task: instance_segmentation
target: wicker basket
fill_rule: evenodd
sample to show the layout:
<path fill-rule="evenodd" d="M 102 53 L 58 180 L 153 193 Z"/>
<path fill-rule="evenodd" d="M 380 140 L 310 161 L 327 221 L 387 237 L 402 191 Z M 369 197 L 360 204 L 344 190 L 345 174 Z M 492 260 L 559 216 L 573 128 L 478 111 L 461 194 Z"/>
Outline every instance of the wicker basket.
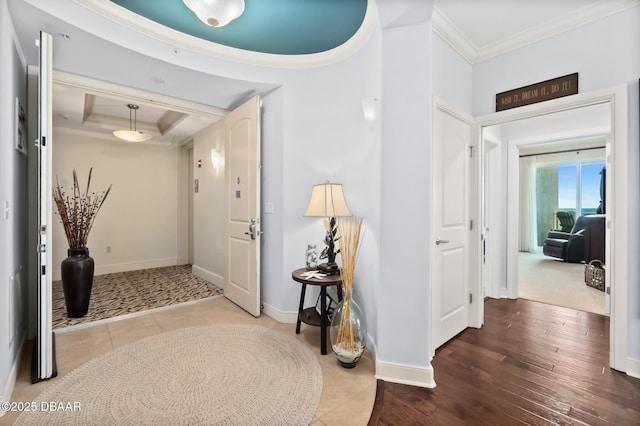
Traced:
<path fill-rule="evenodd" d="M 605 291 L 605 272 L 604 263 L 600 260 L 594 259 L 585 265 L 585 279 L 586 285 L 597 289 L 601 291 Z"/>

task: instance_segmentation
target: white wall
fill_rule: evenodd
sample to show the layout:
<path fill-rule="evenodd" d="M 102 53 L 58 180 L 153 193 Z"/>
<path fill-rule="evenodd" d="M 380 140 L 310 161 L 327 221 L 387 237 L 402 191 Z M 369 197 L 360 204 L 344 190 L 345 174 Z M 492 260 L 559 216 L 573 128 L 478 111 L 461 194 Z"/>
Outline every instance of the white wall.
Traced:
<path fill-rule="evenodd" d="M 2 77 L 0 81 L 0 313 L 0 403 L 9 400 L 17 371 L 18 352 L 24 336 L 26 324 L 24 313 L 27 294 L 27 281 L 26 277 L 27 259 L 26 249 L 27 205 L 27 156 L 20 153 L 14 148 L 15 128 L 14 122 L 15 98 L 19 97 L 24 108 L 27 109 L 26 68 L 21 52 L 14 42 L 14 28 L 8 12 L 6 2 L 0 2 L 0 56 L 2 60 Z M 5 413 L 0 409 L 0 416 Z"/>
<path fill-rule="evenodd" d="M 221 157 L 225 157 L 224 134 L 224 126 L 222 120 L 195 134 L 193 144 L 194 162 L 193 167 L 194 179 L 198 179 L 198 192 L 194 194 L 193 240 L 194 254 L 193 273 L 221 287 L 224 287 L 225 235 L 226 230 L 225 215 L 227 204 L 224 163 L 218 170 L 213 168 L 211 160 L 211 149 L 219 149 Z M 197 166 L 198 161 L 202 161 L 202 167 Z"/>
<path fill-rule="evenodd" d="M 471 115 L 472 111 L 473 77 L 473 68 L 460 54 L 453 49 L 438 35 L 434 33 L 432 37 L 433 56 L 432 66 L 433 94 L 440 99 L 444 100 L 446 104 L 465 114 Z"/>
<path fill-rule="evenodd" d="M 383 111 L 381 181 L 381 236 L 380 259 L 381 280 L 379 304 L 378 370 L 385 371 L 390 364 L 392 373 L 397 365 L 411 368 L 416 383 L 428 381 L 431 374 L 429 355 L 430 341 L 430 266 L 432 225 L 431 161 L 432 73 L 431 50 L 432 35 L 430 22 L 383 30 Z"/>
<path fill-rule="evenodd" d="M 579 72 L 579 89 L 581 93 L 623 84 L 628 86 L 628 107 L 629 121 L 628 130 L 629 152 L 626 160 L 629 173 L 627 196 L 629 217 L 636 217 L 640 208 L 639 161 L 640 153 L 638 148 L 639 132 L 638 80 L 640 73 L 640 6 L 563 33 L 553 37 L 475 65 L 473 86 L 474 94 L 474 115 L 488 114 L 494 111 L 496 93 L 575 72 Z M 636 338 L 640 333 L 640 263 L 628 262 L 628 313 L 629 317 L 628 336 L 628 353 L 630 358 L 640 361 L 640 340 Z M 635 220 L 630 220 L 629 227 L 628 259 L 636 259 L 640 254 L 640 224 Z"/>
<path fill-rule="evenodd" d="M 429 357 L 430 347 L 431 268 L 430 264 L 432 233 L 431 199 L 431 116 L 433 97 L 437 97 L 464 113 L 471 114 L 472 101 L 472 67 L 433 32 L 428 22 L 389 28 L 382 30 L 383 109 L 381 174 L 381 232 L 380 265 L 381 278 L 378 307 L 379 324 L 377 370 L 379 377 L 427 386 L 434 385 Z"/>
<path fill-rule="evenodd" d="M 640 42 L 640 31 L 638 24 L 640 17 L 640 6 L 638 6 L 574 29 L 569 30 L 558 35 L 474 65 L 473 70 L 473 111 L 476 116 L 487 114 L 495 111 L 495 94 L 501 92 L 575 72 L 579 72 L 579 92 L 581 93 L 625 83 L 637 82 L 640 65 L 638 54 Z"/>
<path fill-rule="evenodd" d="M 371 43 L 348 60 L 330 66 L 295 72 L 288 75 L 284 87 L 284 134 L 282 164 L 283 172 L 283 228 L 284 234 L 282 274 L 285 279 L 280 283 L 269 283 L 280 288 L 280 307 L 290 311 L 296 311 L 301 287 L 290 279 L 291 271 L 303 265 L 305 247 L 312 242 L 323 248 L 324 229 L 321 218 L 303 218 L 313 185 L 328 180 L 342 184 L 347 202 L 353 213 L 364 217 L 365 232 L 354 280 L 354 296 L 364 309 L 367 319 L 371 319 L 370 330 L 375 334 L 373 305 L 379 280 L 377 271 L 379 227 L 379 195 L 378 191 L 380 152 L 379 136 L 374 130 L 379 123 L 372 124 L 365 121 L 362 110 L 362 99 L 380 99 L 378 59 L 379 55 L 376 43 Z M 307 300 L 312 301 L 313 293 Z"/>
<path fill-rule="evenodd" d="M 81 188 L 86 184 L 89 169 L 93 167 L 91 190 L 102 191 L 112 184 L 112 189 L 96 218 L 88 239 L 87 245 L 95 262 L 95 275 L 178 264 L 179 260 L 186 258 L 186 253 L 178 253 L 178 185 L 181 148 L 146 144 L 123 143 L 109 136 L 105 139 L 92 138 L 68 130 L 54 129 L 52 145 L 53 149 L 53 178 L 57 177 L 64 188 L 72 189 L 72 170 L 76 169 Z M 68 244 L 58 215 L 54 210 L 53 247 L 53 280 L 60 280 L 60 264 L 67 255 Z"/>

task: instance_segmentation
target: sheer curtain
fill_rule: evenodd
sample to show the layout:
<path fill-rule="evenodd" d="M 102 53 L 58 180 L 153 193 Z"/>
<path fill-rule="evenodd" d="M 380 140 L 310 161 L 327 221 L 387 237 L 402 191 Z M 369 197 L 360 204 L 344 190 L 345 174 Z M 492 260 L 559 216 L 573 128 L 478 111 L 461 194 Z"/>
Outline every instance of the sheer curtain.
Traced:
<path fill-rule="evenodd" d="M 519 176 L 520 202 L 519 217 L 520 221 L 519 250 L 522 252 L 534 252 L 538 250 L 537 233 L 536 191 L 536 156 L 520 158 L 520 171 Z"/>

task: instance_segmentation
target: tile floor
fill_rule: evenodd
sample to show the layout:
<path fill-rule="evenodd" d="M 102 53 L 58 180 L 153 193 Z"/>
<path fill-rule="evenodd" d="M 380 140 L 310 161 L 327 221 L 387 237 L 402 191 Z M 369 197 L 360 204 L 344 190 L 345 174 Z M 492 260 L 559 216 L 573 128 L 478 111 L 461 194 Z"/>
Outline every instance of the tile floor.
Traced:
<path fill-rule="evenodd" d="M 319 405 L 311 425 L 367 425 L 375 401 L 376 386 L 374 362 L 368 350 L 356 367 L 350 370 L 341 367 L 332 353 L 321 355 L 319 350 L 320 328 L 303 324 L 299 335 L 295 335 L 295 324 L 282 324 L 263 314 L 260 318 L 254 318 L 224 298 L 216 298 L 148 313 L 143 315 L 65 332 L 56 332 L 58 378 L 32 385 L 30 381 L 30 348 L 25 351 L 11 401 L 32 401 L 48 386 L 67 373 L 93 358 L 118 347 L 155 334 L 180 328 L 218 323 L 249 323 L 273 328 L 290 334 L 309 347 L 317 356 L 323 371 L 323 389 Z M 8 413 L 0 419 L 0 425 L 11 425 L 19 413 Z"/>

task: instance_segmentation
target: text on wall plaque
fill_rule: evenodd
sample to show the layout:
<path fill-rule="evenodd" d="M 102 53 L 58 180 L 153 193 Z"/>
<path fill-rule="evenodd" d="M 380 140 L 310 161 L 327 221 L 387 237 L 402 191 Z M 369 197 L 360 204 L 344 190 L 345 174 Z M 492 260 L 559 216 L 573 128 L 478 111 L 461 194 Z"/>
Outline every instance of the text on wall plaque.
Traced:
<path fill-rule="evenodd" d="M 512 90 L 500 93 L 496 95 L 496 112 L 502 111 L 508 109 L 522 106 L 558 98 L 578 93 L 578 73 L 572 74 L 538 83 Z"/>

